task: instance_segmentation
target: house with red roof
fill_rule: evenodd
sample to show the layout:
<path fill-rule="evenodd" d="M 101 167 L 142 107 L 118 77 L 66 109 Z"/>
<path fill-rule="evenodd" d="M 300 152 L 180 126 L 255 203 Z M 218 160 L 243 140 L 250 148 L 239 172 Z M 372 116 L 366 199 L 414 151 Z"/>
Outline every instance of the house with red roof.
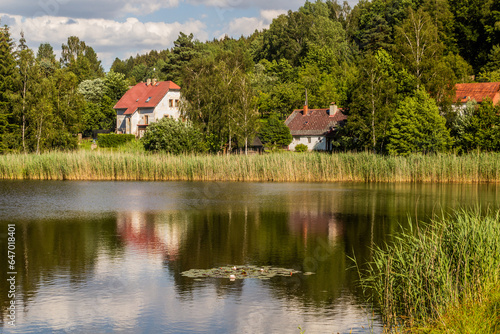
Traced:
<path fill-rule="evenodd" d="M 470 101 L 475 101 L 478 103 L 482 103 L 484 100 L 489 99 L 494 103 L 492 104 L 498 104 L 500 101 L 500 82 L 493 82 L 491 83 L 470 83 L 456 84 L 455 87 L 456 93 L 455 98 L 454 105 L 456 109 L 464 109 L 467 102 Z"/>
<path fill-rule="evenodd" d="M 309 109 L 307 105 L 302 109 L 294 110 L 284 123 L 288 126 L 293 137 L 293 141 L 289 146 L 289 150 L 294 150 L 298 144 L 305 144 L 309 150 L 324 151 L 333 151 L 332 141 L 335 133 L 339 127 L 345 124 L 347 120 L 347 116 L 342 113 L 342 109 L 337 107 L 336 103 L 332 103 L 328 109 Z"/>
<path fill-rule="evenodd" d="M 177 120 L 180 116 L 179 108 L 180 94 L 180 87 L 171 81 L 158 81 L 149 79 L 145 82 L 139 83 L 127 91 L 114 107 L 117 113 L 117 133 L 133 134 L 137 137 L 142 137 L 148 125 L 159 120 L 164 117 L 171 117 Z"/>

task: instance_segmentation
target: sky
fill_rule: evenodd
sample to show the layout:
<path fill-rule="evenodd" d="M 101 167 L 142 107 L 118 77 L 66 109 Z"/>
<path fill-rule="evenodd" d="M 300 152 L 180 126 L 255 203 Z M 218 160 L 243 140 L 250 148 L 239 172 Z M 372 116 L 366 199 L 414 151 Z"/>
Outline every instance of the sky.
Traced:
<path fill-rule="evenodd" d="M 273 19 L 289 10 L 297 10 L 306 0 L 128 0 L 1 0 L 0 9 L 0 24 L 9 26 L 12 38 L 17 43 L 23 30 L 29 47 L 36 51 L 41 43 L 50 43 L 59 59 L 62 44 L 67 42 L 68 36 L 77 36 L 96 51 L 104 68 L 107 72 L 115 58 L 125 59 L 138 54 L 144 54 L 152 50 L 170 49 L 181 31 L 187 34 L 193 33 L 195 39 L 202 42 L 227 35 L 236 38 L 252 34 L 256 29 L 261 30 L 269 27 Z M 348 0 L 352 8 L 359 0 Z"/>

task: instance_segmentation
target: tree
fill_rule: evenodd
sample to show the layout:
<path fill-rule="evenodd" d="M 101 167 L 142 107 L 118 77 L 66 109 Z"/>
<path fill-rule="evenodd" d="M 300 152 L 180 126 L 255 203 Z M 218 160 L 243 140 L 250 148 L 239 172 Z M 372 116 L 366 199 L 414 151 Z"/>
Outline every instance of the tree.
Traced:
<path fill-rule="evenodd" d="M 238 53 L 223 51 L 215 57 L 208 57 L 193 60 L 185 69 L 182 82 L 184 82 L 183 93 L 184 100 L 181 104 L 181 111 L 184 117 L 190 120 L 206 136 L 211 152 L 219 152 L 226 147 L 230 152 L 233 147 L 235 138 L 248 139 L 251 133 L 250 129 L 253 125 L 255 120 L 252 97 L 253 93 L 247 76 L 244 55 Z"/>
<path fill-rule="evenodd" d="M 12 119 L 13 113 L 12 94 L 15 88 L 15 69 L 16 65 L 13 53 L 13 42 L 11 38 L 8 26 L 4 26 L 3 28 L 0 28 L 0 154 L 13 148 L 12 140 L 10 140 L 12 132 L 16 127 Z"/>
<path fill-rule="evenodd" d="M 76 36 L 69 36 L 67 43 L 62 45 L 61 62 L 62 65 L 70 70 L 77 75 L 79 82 L 89 79 L 93 79 L 103 77 L 104 73 L 101 63 L 98 59 L 96 54 L 92 47 L 88 46 Z"/>
<path fill-rule="evenodd" d="M 200 53 L 196 46 L 197 42 L 193 40 L 194 36 L 192 33 L 187 35 L 182 32 L 181 31 L 176 41 L 174 41 L 174 46 L 168 56 L 167 60 L 162 67 L 158 68 L 166 75 L 166 80 L 171 80 L 182 86 L 182 71 L 183 67 L 187 64 L 193 59 L 199 57 Z"/>
<path fill-rule="evenodd" d="M 201 133 L 193 127 L 190 123 L 172 119 L 173 118 L 162 118 L 162 119 L 154 123 L 149 126 L 141 140 L 146 150 L 156 152 L 160 151 L 173 154 L 200 153 L 206 151 L 206 147 L 203 141 L 203 137 Z"/>
<path fill-rule="evenodd" d="M 416 77 L 416 88 L 419 89 L 421 84 L 426 84 L 435 73 L 438 61 L 444 49 L 443 45 L 438 39 L 437 29 L 433 23 L 429 14 L 420 9 L 417 11 L 410 9 L 407 19 L 403 21 L 402 25 L 396 27 L 396 44 L 397 54 L 406 68 Z"/>
<path fill-rule="evenodd" d="M 387 141 L 387 137 L 389 126 L 397 100 L 397 88 L 396 86 L 394 65 L 391 56 L 384 50 L 378 50 L 375 55 L 367 54 L 359 66 L 359 79 L 353 97 L 352 109 L 347 126 L 350 128 L 347 130 L 354 134 L 357 139 L 357 144 L 358 148 L 366 149 L 368 148 L 376 152 L 384 152 Z"/>
<path fill-rule="evenodd" d="M 279 118 L 277 114 L 272 114 L 268 119 L 265 125 L 264 125 L 259 133 L 259 136 L 264 145 L 272 149 L 275 149 L 289 145 L 293 139 L 289 129 Z"/>
<path fill-rule="evenodd" d="M 448 130 L 445 125 L 445 119 L 439 113 L 439 109 L 436 104 L 435 100 L 430 97 L 421 87 L 414 97 L 408 97 L 401 102 L 395 113 L 390 125 L 389 136 L 388 153 L 395 155 L 405 155 L 418 152 L 422 153 L 439 152 L 445 151 L 451 147 L 452 141 Z"/>

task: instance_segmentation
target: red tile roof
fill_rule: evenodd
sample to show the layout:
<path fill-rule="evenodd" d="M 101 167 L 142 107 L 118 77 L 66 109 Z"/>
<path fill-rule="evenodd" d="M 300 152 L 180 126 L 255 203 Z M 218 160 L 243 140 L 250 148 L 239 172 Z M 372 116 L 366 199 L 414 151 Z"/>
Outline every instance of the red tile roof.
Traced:
<path fill-rule="evenodd" d="M 156 107 L 167 93 L 171 90 L 180 90 L 180 87 L 171 81 L 161 81 L 154 84 L 139 83 L 127 91 L 114 107 L 114 109 L 126 109 L 125 114 L 132 114 L 139 108 L 152 108 Z"/>
<path fill-rule="evenodd" d="M 343 121 L 347 120 L 347 116 L 342 113 L 342 109 L 339 108 L 335 114 L 331 116 L 329 114 L 329 109 L 309 109 L 308 114 L 304 116 L 303 113 L 303 109 L 294 110 L 284 123 L 290 128 L 290 130 L 292 135 L 309 135 L 313 136 L 318 135 L 325 135 L 329 133 Z"/>
<path fill-rule="evenodd" d="M 492 100 L 494 104 L 498 103 L 500 100 L 500 82 L 494 82 L 492 83 L 473 83 L 457 84 L 455 85 L 456 91 L 456 97 L 455 101 L 459 103 L 465 103 L 469 100 L 474 100 L 480 104 L 484 99 L 489 98 Z"/>

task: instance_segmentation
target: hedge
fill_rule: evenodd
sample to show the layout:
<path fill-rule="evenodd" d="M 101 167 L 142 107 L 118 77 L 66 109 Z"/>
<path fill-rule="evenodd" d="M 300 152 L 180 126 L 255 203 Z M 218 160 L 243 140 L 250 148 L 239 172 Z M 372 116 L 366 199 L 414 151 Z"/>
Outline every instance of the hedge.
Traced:
<path fill-rule="evenodd" d="M 135 135 L 131 134 L 117 134 L 112 133 L 108 134 L 98 134 L 98 142 L 99 146 L 104 148 L 117 147 L 135 139 Z"/>

